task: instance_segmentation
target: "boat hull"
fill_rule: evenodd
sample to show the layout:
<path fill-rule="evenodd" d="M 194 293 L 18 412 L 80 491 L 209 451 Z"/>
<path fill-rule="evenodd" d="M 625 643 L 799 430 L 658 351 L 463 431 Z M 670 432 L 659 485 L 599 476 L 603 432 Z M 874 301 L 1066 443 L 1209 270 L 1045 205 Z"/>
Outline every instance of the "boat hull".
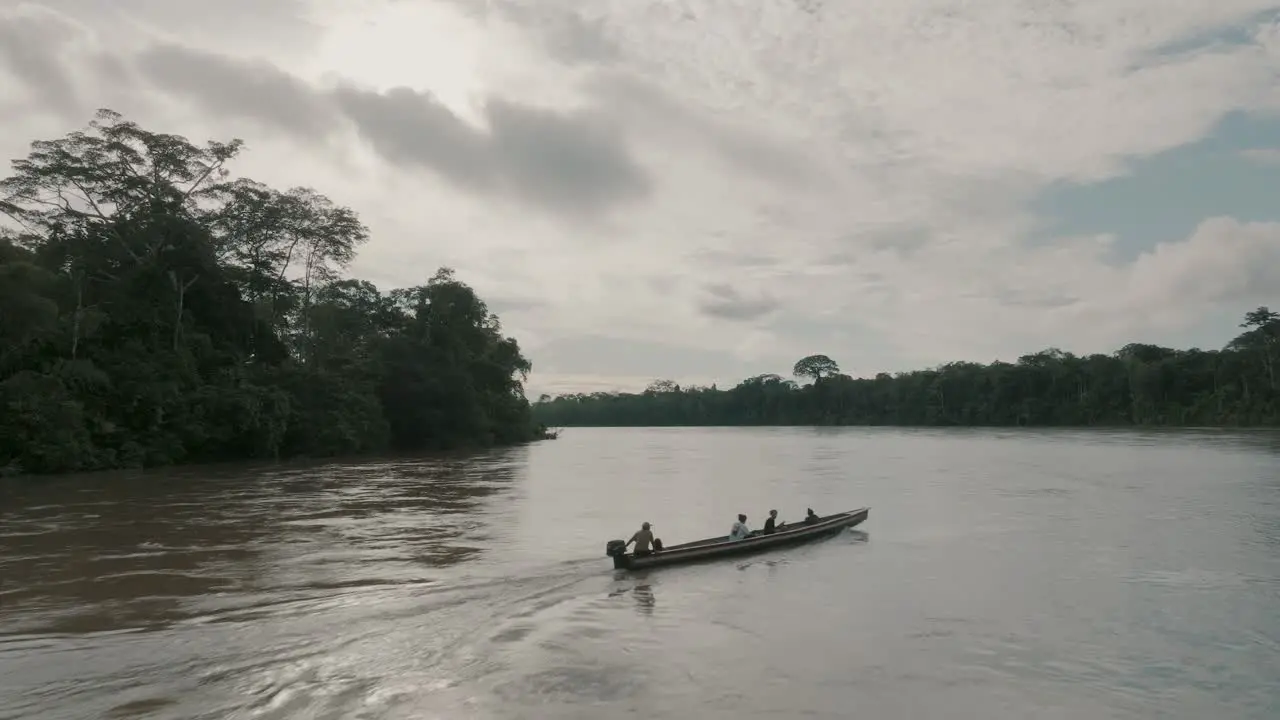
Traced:
<path fill-rule="evenodd" d="M 635 570 L 691 563 L 756 553 L 817 540 L 856 526 L 865 521 L 869 515 L 869 507 L 822 517 L 819 522 L 809 525 L 798 524 L 784 526 L 771 535 L 755 534 L 746 539 L 732 541 L 724 536 L 668 547 L 660 551 L 638 557 L 632 554 L 616 554 L 611 556 L 616 569 Z"/>

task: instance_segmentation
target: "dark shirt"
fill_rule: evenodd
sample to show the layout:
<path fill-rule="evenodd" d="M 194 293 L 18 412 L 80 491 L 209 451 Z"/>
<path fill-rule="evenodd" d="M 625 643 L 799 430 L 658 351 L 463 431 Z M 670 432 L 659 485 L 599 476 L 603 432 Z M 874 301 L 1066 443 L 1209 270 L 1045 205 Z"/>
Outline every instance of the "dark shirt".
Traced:
<path fill-rule="evenodd" d="M 804 524 L 809 525 L 816 523 L 819 519 L 819 517 L 815 515 L 807 515 L 804 520 Z"/>
<path fill-rule="evenodd" d="M 762 530 L 763 534 L 770 534 L 775 532 L 775 518 L 771 516 L 766 519 Z"/>

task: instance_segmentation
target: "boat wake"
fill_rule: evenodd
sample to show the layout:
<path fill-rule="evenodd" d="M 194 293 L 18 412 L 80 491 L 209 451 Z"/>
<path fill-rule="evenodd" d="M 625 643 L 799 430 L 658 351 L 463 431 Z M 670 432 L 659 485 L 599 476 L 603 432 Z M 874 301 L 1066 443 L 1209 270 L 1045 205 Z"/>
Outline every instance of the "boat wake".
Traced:
<path fill-rule="evenodd" d="M 592 601 L 607 598 L 617 583 L 593 559 L 543 566 L 523 575 L 479 574 L 438 581 L 366 582 L 303 588 L 218 593 L 192 601 L 181 615 L 163 624 L 95 632 L 74 632 L 63 615 L 0 635 L 0 671 L 9 687 L 30 689 L 6 698 L 6 718 L 121 717 L 191 718 L 195 717 L 270 718 L 434 717 L 427 708 L 440 706 L 439 717 L 457 717 L 456 712 L 473 704 L 478 686 L 494 692 L 515 680 L 530 654 L 607 636 L 607 623 L 592 616 Z M 50 668 L 73 656 L 78 669 L 74 680 L 44 678 Z"/>

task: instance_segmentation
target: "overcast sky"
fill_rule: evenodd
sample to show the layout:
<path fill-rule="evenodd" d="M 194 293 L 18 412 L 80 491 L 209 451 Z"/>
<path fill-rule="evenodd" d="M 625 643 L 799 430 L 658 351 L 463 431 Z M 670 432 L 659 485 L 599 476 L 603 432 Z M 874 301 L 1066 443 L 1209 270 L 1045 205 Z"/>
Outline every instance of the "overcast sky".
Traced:
<path fill-rule="evenodd" d="M 309 185 L 359 212 L 373 235 L 350 270 L 385 289 L 419 283 L 447 264 L 481 293 L 534 362 L 530 393 L 640 388 L 655 378 L 727 384 L 764 371 L 785 374 L 802 355 L 825 352 L 856 376 L 956 361 L 1009 359 L 1053 345 L 1074 352 L 1112 351 L 1131 340 L 1218 348 L 1233 335 L 1241 314 L 1260 304 L 1280 305 L 1280 23 L 1272 0 L 589 0 L 46 0 L 34 3 L 0 0 L 0 149 L 6 159 L 25 155 L 28 142 L 82 128 L 97 107 L 110 107 L 151 129 L 203 140 L 242 137 L 248 146 L 235 170 L 278 187 Z"/>

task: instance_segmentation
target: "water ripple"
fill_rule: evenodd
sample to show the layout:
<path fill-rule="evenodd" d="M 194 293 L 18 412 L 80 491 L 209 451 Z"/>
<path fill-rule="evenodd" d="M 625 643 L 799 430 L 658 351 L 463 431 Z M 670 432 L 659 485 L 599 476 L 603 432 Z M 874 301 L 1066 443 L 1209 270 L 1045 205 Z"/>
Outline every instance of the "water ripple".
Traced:
<path fill-rule="evenodd" d="M 206 468 L 54 479 L 0 497 L 0 690 L 3 718 L 359 718 L 662 718 L 847 717 L 850 711 L 875 717 L 1268 718 L 1280 704 L 1273 668 L 1280 667 L 1280 466 L 1273 443 L 1248 434 L 758 428 L 750 429 L 577 430 L 552 443 L 491 453 L 357 463 Z M 869 524 L 828 541 L 735 561 L 633 573 L 611 571 L 602 546 L 649 518 L 668 543 L 721 532 L 740 510 L 757 522 L 767 507 L 795 519 L 806 507 L 843 509 L 872 505 Z"/>

